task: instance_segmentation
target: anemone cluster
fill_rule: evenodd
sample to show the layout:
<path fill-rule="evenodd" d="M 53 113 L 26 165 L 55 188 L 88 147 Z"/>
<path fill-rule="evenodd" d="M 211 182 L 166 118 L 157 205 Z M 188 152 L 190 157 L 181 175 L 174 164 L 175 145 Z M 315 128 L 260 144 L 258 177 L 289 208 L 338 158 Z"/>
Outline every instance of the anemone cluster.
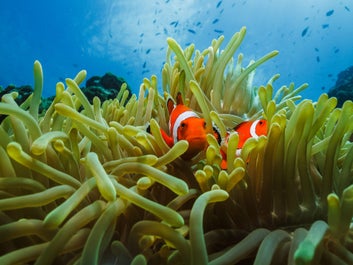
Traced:
<path fill-rule="evenodd" d="M 37 114 L 43 85 L 42 69 L 38 60 L 34 64 L 34 93 L 20 106 L 15 103 L 16 93 L 4 95 L 0 104 L 0 115 L 7 115 L 0 125 L 0 264 L 287 264 L 353 264 L 353 231 L 351 227 L 353 212 L 353 188 L 352 183 L 353 145 L 350 139 L 353 129 L 353 103 L 347 100 L 341 108 L 336 108 L 337 100 L 324 94 L 315 102 L 301 99 L 299 94 L 307 85 L 295 89 L 293 84 L 279 88 L 274 95 L 273 83 L 279 76 L 271 77 L 266 85 L 255 88 L 252 83 L 256 67 L 277 54 L 272 52 L 244 67 L 240 53 L 235 61 L 234 56 L 247 31 L 243 27 L 229 42 L 224 49 L 220 50 L 224 37 L 214 40 L 210 47 L 201 52 L 191 45 L 183 50 L 174 39 L 169 38 L 166 62 L 162 72 L 162 94 L 159 90 L 156 76 L 143 80 L 138 94 L 128 98 L 129 93 L 124 84 L 115 99 L 102 102 L 96 97 L 91 104 L 79 88 L 80 83 L 86 78 L 86 71 L 80 71 L 74 79 L 66 78 L 66 84 L 57 83 L 55 100 L 42 115 Z M 228 130 L 244 120 L 263 118 L 268 122 L 268 135 L 249 139 L 242 148 L 240 157 L 235 154 L 239 135 L 233 133 L 228 142 L 226 171 L 219 168 L 222 158 L 217 140 L 209 133 L 207 149 L 187 162 L 179 157 L 188 149 L 188 142 L 182 140 L 170 148 L 163 140 L 160 129 L 168 129 L 167 96 L 175 97 L 180 92 L 185 103 L 204 117 L 208 126 L 217 125 L 223 138 Z"/>

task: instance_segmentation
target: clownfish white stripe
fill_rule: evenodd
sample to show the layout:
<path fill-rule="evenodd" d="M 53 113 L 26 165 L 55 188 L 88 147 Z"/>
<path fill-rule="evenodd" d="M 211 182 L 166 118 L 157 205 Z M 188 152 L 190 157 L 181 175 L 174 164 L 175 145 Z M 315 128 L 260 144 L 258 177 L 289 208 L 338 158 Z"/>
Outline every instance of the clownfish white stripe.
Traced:
<path fill-rule="evenodd" d="M 258 136 L 256 132 L 256 129 L 257 125 L 260 121 L 261 120 L 257 120 L 253 122 L 250 128 L 250 133 L 251 137 L 256 138 L 258 138 Z"/>
<path fill-rule="evenodd" d="M 172 132 L 172 136 L 175 144 L 178 141 L 177 136 L 177 131 L 180 125 L 184 120 L 188 118 L 195 117 L 199 118 L 199 117 L 195 112 L 191 111 L 186 111 L 182 113 L 177 117 L 177 118 L 174 123 L 173 128 L 170 128 Z"/>

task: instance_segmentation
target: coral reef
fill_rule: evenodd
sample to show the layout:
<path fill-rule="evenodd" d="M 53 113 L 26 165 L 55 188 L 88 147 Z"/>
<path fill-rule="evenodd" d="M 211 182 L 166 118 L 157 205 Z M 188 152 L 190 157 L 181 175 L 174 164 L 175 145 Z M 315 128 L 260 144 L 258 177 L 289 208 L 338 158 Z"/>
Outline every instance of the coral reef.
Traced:
<path fill-rule="evenodd" d="M 295 89 L 293 84 L 281 87 L 274 93 L 273 83 L 279 76 L 271 77 L 266 85 L 255 88 L 252 84 L 256 67 L 276 55 L 277 51 L 272 52 L 244 67 L 241 53 L 234 60 L 234 56 L 247 31 L 243 28 L 231 38 L 224 50 L 220 50 L 224 37 L 212 41 L 212 45 L 203 51 L 195 50 L 194 44 L 182 49 L 174 39 L 169 38 L 166 62 L 162 71 L 163 96 L 159 93 L 156 75 L 143 79 L 138 95 L 130 96 L 125 83 L 115 98 L 101 102 L 97 96 L 90 102 L 79 87 L 86 77 L 86 71 L 79 72 L 76 77 L 57 84 L 55 97 L 51 105 L 43 115 L 38 115 L 42 86 L 42 70 L 39 61 L 34 64 L 35 87 L 31 99 L 18 106 L 14 99 L 19 95 L 14 93 L 4 95 L 0 104 L 0 114 L 9 115 L 0 125 L 0 256 L 0 264 L 19 264 L 31 262 L 35 264 L 333 264 L 353 264 L 353 235 L 351 227 L 353 212 L 353 188 L 352 183 L 353 145 L 348 139 L 352 133 L 353 103 L 347 100 L 341 108 L 336 108 L 337 100 L 324 94 L 315 102 L 301 99 L 299 94 L 307 85 L 303 85 Z M 227 153 L 227 170 L 221 170 L 220 146 L 214 136 L 208 134 L 208 148 L 187 162 L 179 157 L 188 149 L 188 141 L 179 141 L 170 148 L 162 139 L 160 128 L 168 129 L 168 113 L 165 100 L 170 96 L 175 98 L 178 92 L 182 94 L 183 102 L 205 118 L 207 126 L 217 126 L 222 137 L 231 128 L 244 120 L 263 118 L 268 122 L 268 134 L 257 139 L 251 138 L 245 143 L 240 156 L 236 157 L 237 133 L 229 137 Z M 146 132 L 146 123 L 150 125 L 150 132 Z"/>
<path fill-rule="evenodd" d="M 353 66 L 349 67 L 338 74 L 336 82 L 334 87 L 333 87 L 329 90 L 328 95 L 331 97 L 336 97 L 338 101 L 337 106 L 341 107 L 345 101 L 349 100 L 353 100 Z"/>
<path fill-rule="evenodd" d="M 17 92 L 18 94 L 18 98 L 17 96 L 15 100 L 18 105 L 22 104 L 33 92 L 33 88 L 31 86 L 27 85 L 17 87 L 14 85 L 10 85 L 3 89 L 0 86 L 0 99 L 3 95 L 8 94 L 13 92 Z M 4 115 L 0 115 L 0 123 L 6 116 Z"/>
<path fill-rule="evenodd" d="M 86 86 L 82 90 L 85 95 L 88 99 L 91 104 L 94 97 L 98 95 L 102 102 L 109 99 L 114 99 L 118 94 L 123 83 L 127 83 L 124 79 L 116 76 L 111 73 L 107 73 L 101 77 L 97 76 L 93 76 L 86 81 Z M 131 90 L 127 84 L 126 90 L 130 91 L 129 92 L 128 100 L 131 96 Z"/>
<path fill-rule="evenodd" d="M 21 104 L 33 93 L 33 89 L 31 86 L 27 85 L 17 87 L 14 85 L 10 85 L 5 88 L 6 89 L 1 89 L 1 86 L 0 89 L 0 98 L 4 95 L 13 92 L 18 92 L 19 94 L 17 98 L 15 99 L 16 103 L 20 105 Z"/>

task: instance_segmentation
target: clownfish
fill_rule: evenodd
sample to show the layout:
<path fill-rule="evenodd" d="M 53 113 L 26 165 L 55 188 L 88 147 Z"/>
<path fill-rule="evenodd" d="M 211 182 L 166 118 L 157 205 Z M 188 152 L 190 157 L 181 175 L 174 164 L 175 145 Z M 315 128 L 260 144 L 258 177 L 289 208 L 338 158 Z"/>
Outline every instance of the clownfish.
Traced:
<path fill-rule="evenodd" d="M 262 135 L 267 135 L 267 121 L 263 119 L 258 119 L 260 120 L 250 121 L 246 121 L 239 124 L 235 127 L 233 128 L 232 132 L 228 133 L 225 138 L 223 142 L 223 147 L 224 145 L 227 149 L 228 144 L 228 140 L 231 133 L 238 133 L 239 139 L 237 148 L 236 153 L 237 156 L 240 156 L 241 150 L 242 149 L 245 142 L 250 138 L 257 138 Z M 226 153 L 222 148 L 221 150 L 222 160 L 221 165 L 221 169 L 226 169 L 227 167 L 226 157 Z"/>
<path fill-rule="evenodd" d="M 170 134 L 168 134 L 161 128 L 161 133 L 163 138 L 170 148 L 177 142 L 181 140 L 186 140 L 190 144 L 187 150 L 182 156 L 182 158 L 187 160 L 192 158 L 207 147 L 207 142 L 206 137 L 208 132 L 206 128 L 206 123 L 204 119 L 198 116 L 196 112 L 191 109 L 183 104 L 181 93 L 178 93 L 176 100 L 176 105 L 172 99 L 168 99 L 167 106 L 169 114 L 169 130 Z"/>

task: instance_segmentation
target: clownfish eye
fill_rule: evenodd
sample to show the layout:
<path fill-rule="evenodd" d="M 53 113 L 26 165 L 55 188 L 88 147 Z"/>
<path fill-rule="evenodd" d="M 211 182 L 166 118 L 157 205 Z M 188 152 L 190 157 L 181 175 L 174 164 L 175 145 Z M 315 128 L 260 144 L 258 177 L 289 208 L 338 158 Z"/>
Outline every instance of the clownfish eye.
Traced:
<path fill-rule="evenodd" d="M 206 122 L 203 123 L 203 128 L 206 128 Z"/>
<path fill-rule="evenodd" d="M 259 121 L 259 124 L 262 125 L 263 125 L 263 121 Z"/>
<path fill-rule="evenodd" d="M 186 127 L 186 123 L 184 122 L 183 122 L 180 124 L 181 128 L 185 128 Z"/>

